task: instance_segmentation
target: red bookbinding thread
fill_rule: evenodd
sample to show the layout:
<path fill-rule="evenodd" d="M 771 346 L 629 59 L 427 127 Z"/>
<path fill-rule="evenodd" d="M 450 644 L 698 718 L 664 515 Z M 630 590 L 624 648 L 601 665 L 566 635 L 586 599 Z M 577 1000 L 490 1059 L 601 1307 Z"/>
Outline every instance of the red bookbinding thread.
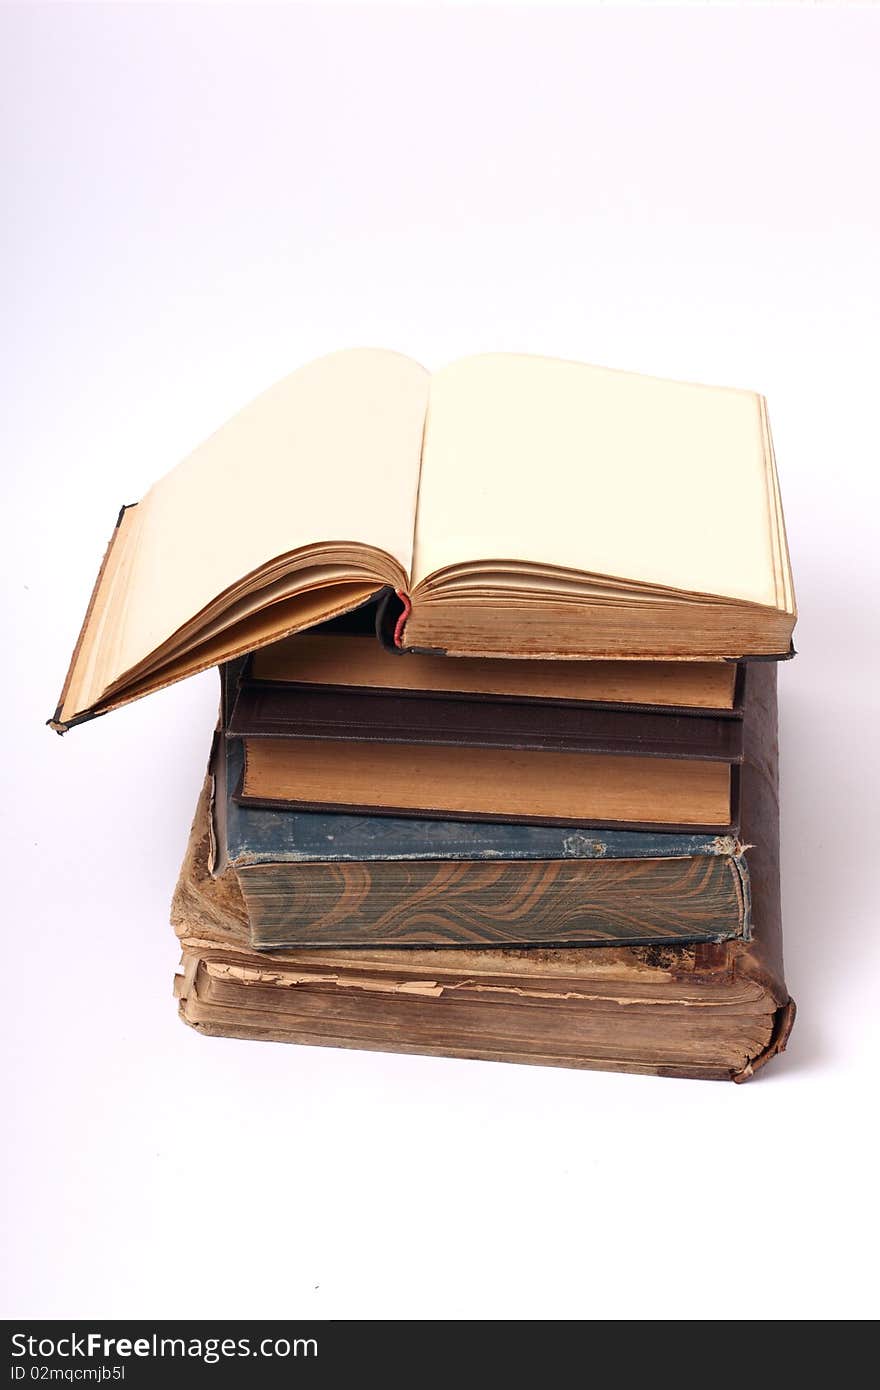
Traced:
<path fill-rule="evenodd" d="M 394 645 L 399 648 L 403 648 L 403 631 L 407 620 L 412 610 L 412 602 L 408 595 L 402 590 L 395 590 L 396 594 L 403 605 L 403 611 L 398 618 L 395 626 L 393 638 Z"/>

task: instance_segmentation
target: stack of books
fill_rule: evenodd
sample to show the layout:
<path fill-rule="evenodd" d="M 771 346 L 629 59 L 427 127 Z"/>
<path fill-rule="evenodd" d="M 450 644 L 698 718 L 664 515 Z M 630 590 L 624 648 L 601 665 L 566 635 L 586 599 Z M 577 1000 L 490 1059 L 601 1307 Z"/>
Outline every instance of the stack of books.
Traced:
<path fill-rule="evenodd" d="M 796 606 L 765 402 L 749 392 L 686 385 L 546 359 L 499 355 L 467 359 L 433 376 L 398 354 L 361 350 L 324 357 L 270 389 L 118 518 L 53 721 L 59 732 L 211 664 L 221 666 L 221 718 L 172 910 L 184 957 L 176 988 L 182 1018 L 203 1033 L 742 1080 L 783 1047 L 795 1012 L 782 973 L 778 848 L 777 660 L 790 654 Z"/>

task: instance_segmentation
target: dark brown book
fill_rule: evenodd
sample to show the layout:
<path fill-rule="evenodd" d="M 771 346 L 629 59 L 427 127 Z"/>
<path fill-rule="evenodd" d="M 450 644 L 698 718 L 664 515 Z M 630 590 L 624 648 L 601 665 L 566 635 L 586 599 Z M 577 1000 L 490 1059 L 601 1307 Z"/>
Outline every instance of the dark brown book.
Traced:
<path fill-rule="evenodd" d="M 240 687 L 226 729 L 230 735 L 250 740 L 265 738 L 441 745 L 447 747 L 604 754 L 732 763 L 742 760 L 742 726 L 740 718 L 696 716 L 631 708 L 610 709 L 573 703 L 549 703 L 505 697 L 406 694 L 285 686 L 245 680 Z"/>
<path fill-rule="evenodd" d="M 467 949 L 327 949 L 254 952 L 249 945 L 248 911 L 234 870 L 212 877 L 209 867 L 212 834 L 207 789 L 201 798 L 174 899 L 172 917 L 183 951 L 176 992 L 183 1021 L 205 1034 L 353 1048 L 525 1062 L 744 1082 L 785 1046 L 795 1013 L 783 976 L 779 883 L 775 683 L 763 680 L 758 737 L 743 771 L 744 793 L 755 809 L 749 854 L 753 939 L 694 946 Z"/>

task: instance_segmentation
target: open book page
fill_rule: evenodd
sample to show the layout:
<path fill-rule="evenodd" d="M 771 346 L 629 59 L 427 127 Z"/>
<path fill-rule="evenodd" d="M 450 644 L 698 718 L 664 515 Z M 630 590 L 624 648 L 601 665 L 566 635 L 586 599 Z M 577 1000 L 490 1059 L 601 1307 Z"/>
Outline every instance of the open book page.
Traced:
<path fill-rule="evenodd" d="M 772 606 L 784 588 L 779 576 L 772 464 L 767 454 L 761 397 L 749 392 L 672 382 L 551 359 L 488 354 L 460 361 L 438 372 L 432 379 L 421 471 L 413 579 L 416 586 L 444 567 L 491 561 L 558 567 L 632 582 Z M 538 574 L 525 579 L 529 590 L 542 589 Z"/>
<path fill-rule="evenodd" d="M 349 542 L 386 552 L 406 576 L 410 571 L 420 451 L 430 374 L 412 360 L 389 351 L 358 349 L 331 354 L 293 373 L 255 400 L 151 489 L 137 508 L 137 532 L 123 597 L 125 612 L 113 663 L 117 674 L 132 668 L 231 586 L 278 557 L 302 547 Z"/>

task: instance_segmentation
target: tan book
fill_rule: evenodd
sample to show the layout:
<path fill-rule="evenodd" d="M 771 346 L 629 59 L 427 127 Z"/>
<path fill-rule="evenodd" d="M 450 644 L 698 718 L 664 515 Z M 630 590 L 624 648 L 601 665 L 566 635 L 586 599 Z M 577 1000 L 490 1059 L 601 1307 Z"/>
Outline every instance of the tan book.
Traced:
<path fill-rule="evenodd" d="M 321 687 L 329 689 L 509 697 L 548 701 L 571 701 L 717 711 L 734 709 L 737 669 L 734 663 L 701 661 L 499 660 L 409 653 L 403 661 L 368 634 L 319 629 L 300 633 L 255 652 L 249 669 L 250 680 L 271 685 Z"/>
<path fill-rule="evenodd" d="M 650 756 L 578 753 L 556 751 L 320 739 L 253 738 L 245 740 L 245 762 L 239 798 L 243 804 L 373 814 L 409 815 L 573 825 L 625 825 L 659 829 L 684 828 L 729 831 L 735 820 L 735 768 L 726 761 L 702 761 Z"/>
<path fill-rule="evenodd" d="M 400 650 L 519 660 L 717 660 L 789 652 L 796 609 L 765 400 L 753 392 L 679 383 L 551 359 L 499 354 L 467 358 L 432 375 L 408 358 L 382 350 L 359 349 L 329 355 L 293 373 L 248 406 L 118 517 L 52 723 L 59 731 L 209 666 L 253 651 L 356 607 L 385 590 L 396 592 L 400 607 L 392 638 Z"/>

